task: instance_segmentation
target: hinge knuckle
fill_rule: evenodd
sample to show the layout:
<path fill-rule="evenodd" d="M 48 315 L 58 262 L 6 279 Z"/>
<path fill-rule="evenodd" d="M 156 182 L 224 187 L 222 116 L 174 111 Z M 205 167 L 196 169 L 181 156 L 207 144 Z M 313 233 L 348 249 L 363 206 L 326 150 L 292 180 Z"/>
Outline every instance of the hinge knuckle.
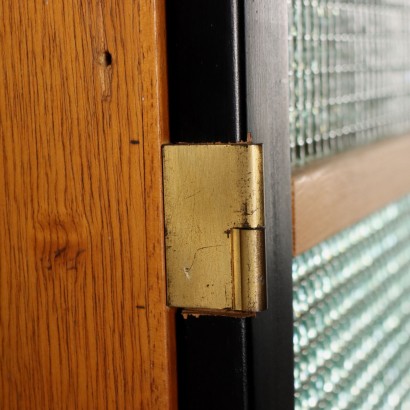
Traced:
<path fill-rule="evenodd" d="M 260 228 L 252 229 L 241 229 L 233 229 L 232 242 L 233 247 L 232 252 L 233 263 L 234 293 L 234 309 L 238 310 L 258 312 L 266 309 L 266 291 L 265 268 L 265 246 L 264 230 Z"/>
<path fill-rule="evenodd" d="M 181 307 L 200 312 L 206 310 L 219 310 L 223 315 L 230 311 L 255 312 L 266 309 L 265 252 L 263 186 L 263 167 L 262 146 L 255 144 L 213 144 L 181 145 L 163 146 L 164 195 L 167 286 L 168 306 Z"/>

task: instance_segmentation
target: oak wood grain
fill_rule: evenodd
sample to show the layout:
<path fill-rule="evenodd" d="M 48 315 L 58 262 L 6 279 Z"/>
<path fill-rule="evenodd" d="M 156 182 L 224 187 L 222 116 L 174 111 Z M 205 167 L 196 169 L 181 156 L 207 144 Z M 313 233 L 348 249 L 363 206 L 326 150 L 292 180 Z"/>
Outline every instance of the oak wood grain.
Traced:
<path fill-rule="evenodd" d="M 22 2 L 0 1 L 0 83 L 0 409 L 166 409 L 175 407 L 175 385 L 172 313 L 165 306 L 160 146 L 168 137 L 166 101 L 164 0 L 58 2 L 53 0 Z"/>
<path fill-rule="evenodd" d="M 293 254 L 297 255 L 305 251 L 341 230 L 357 222 L 361 219 L 410 192 L 410 136 L 406 135 L 401 137 L 389 139 L 360 148 L 314 163 L 295 172 L 292 179 L 293 197 Z"/>

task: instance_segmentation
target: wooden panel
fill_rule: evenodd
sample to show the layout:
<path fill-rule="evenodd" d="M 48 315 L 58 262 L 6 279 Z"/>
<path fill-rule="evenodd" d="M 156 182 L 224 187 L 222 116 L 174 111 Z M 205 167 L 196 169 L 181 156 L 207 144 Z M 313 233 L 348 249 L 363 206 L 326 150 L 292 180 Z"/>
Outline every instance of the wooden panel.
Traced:
<path fill-rule="evenodd" d="M 32 2 L 4 1 L 0 3 L 1 88 L 0 95 L 0 409 L 111 409 L 165 409 L 174 407 L 172 314 L 165 306 L 160 146 L 167 138 L 167 125 L 164 47 L 164 1 L 157 0 L 76 2 L 47 0 Z"/>
<path fill-rule="evenodd" d="M 315 163 L 294 173 L 292 182 L 293 188 L 293 249 L 294 255 L 302 253 L 332 235 L 356 222 L 389 203 L 410 192 L 410 135 L 397 138 L 390 139 L 332 157 Z"/>

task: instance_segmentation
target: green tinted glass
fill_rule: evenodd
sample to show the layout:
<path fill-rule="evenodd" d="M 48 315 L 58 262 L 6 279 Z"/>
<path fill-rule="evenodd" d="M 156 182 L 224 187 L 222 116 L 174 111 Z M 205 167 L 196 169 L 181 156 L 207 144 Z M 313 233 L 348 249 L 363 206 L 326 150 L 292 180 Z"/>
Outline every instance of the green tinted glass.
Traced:
<path fill-rule="evenodd" d="M 410 196 L 398 201 L 294 259 L 293 264 L 294 298 L 294 334 L 296 409 L 349 409 L 353 410 L 372 409 L 410 409 Z"/>
<path fill-rule="evenodd" d="M 296 164 L 353 146 L 410 131 L 410 11 L 410 2 L 406 0 L 289 0 L 289 38 L 290 126 L 292 161 Z"/>

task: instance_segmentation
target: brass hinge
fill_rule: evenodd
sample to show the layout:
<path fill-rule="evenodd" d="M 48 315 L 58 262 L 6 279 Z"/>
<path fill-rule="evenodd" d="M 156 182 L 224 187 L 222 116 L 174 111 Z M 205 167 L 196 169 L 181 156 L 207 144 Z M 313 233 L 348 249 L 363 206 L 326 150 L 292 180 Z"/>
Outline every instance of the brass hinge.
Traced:
<path fill-rule="evenodd" d="M 256 312 L 266 309 L 266 294 L 263 179 L 263 159 L 262 146 L 257 144 L 178 144 L 163 146 L 163 158 L 167 291 L 168 306 L 185 308 L 199 313 L 205 309 L 216 310 L 223 314 L 227 312 Z"/>

